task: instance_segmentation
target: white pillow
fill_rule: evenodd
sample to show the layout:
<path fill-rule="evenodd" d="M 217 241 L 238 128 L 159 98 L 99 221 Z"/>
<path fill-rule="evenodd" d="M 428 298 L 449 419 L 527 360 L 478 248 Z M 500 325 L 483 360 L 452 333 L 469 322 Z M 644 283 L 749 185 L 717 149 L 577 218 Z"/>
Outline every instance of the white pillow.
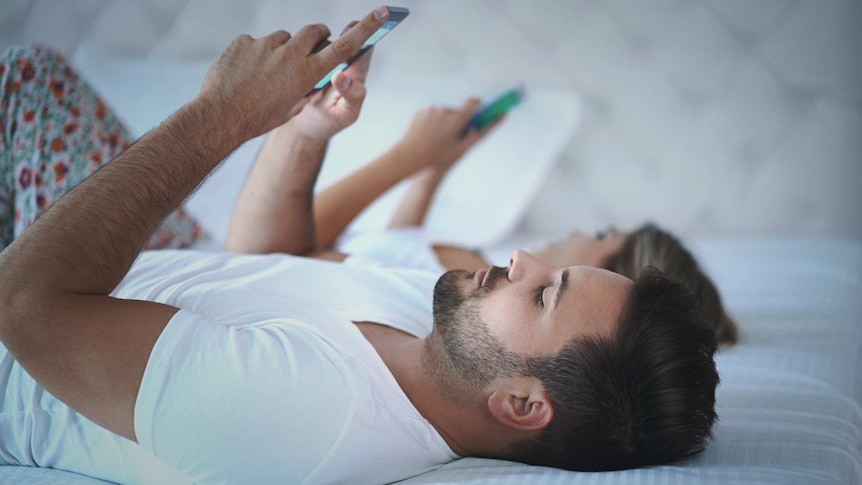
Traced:
<path fill-rule="evenodd" d="M 475 246 L 486 246 L 507 237 L 518 223 L 576 129 L 580 115 L 580 99 L 572 92 L 551 90 L 525 85 L 525 99 L 490 136 L 463 158 L 444 183 L 427 220 L 427 231 L 433 239 Z M 379 79 L 372 76 L 368 83 L 368 97 L 358 122 L 333 140 L 317 186 L 325 187 L 383 152 L 402 136 L 415 111 L 431 104 L 457 106 L 471 95 L 489 100 L 518 82 L 493 87 L 440 79 Z M 143 134 L 195 95 L 209 62 L 136 61 L 97 59 L 80 52 L 73 63 L 129 124 L 135 136 Z M 248 142 L 231 156 L 188 201 L 188 210 L 200 219 L 205 229 L 219 242 L 224 240 L 232 207 L 245 176 L 262 142 L 260 138 Z M 407 185 L 400 185 L 377 201 L 356 220 L 349 230 L 384 227 Z"/>

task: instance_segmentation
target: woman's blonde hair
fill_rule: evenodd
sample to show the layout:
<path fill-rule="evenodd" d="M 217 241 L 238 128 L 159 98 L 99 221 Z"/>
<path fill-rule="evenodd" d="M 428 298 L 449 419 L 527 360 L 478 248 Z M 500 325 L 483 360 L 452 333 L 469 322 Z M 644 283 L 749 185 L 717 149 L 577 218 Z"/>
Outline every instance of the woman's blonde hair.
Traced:
<path fill-rule="evenodd" d="M 626 276 L 634 280 L 646 266 L 656 267 L 671 279 L 687 284 L 697 297 L 704 320 L 714 329 L 719 344 L 732 345 L 738 341 L 738 327 L 724 309 L 719 292 L 711 280 L 700 268 L 696 260 L 677 238 L 653 224 L 645 224 L 628 235 L 621 249 L 605 262 L 604 268 Z"/>

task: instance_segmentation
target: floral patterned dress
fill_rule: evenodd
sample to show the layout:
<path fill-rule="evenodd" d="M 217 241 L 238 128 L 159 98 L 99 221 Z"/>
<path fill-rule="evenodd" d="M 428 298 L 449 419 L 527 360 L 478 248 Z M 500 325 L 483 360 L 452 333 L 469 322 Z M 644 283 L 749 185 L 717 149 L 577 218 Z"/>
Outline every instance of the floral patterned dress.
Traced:
<path fill-rule="evenodd" d="M 128 130 L 101 98 L 69 65 L 61 54 L 40 46 L 13 47 L 0 56 L 0 192 L 0 250 L 4 249 L 60 197 L 127 148 L 132 141 Z M 187 247 L 200 236 L 200 226 L 180 207 L 165 220 L 147 243 L 146 249 Z"/>

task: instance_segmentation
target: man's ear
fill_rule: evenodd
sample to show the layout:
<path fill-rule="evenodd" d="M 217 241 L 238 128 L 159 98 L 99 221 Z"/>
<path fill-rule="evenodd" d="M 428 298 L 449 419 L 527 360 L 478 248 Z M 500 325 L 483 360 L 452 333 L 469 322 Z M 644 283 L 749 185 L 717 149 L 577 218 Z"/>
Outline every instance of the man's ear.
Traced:
<path fill-rule="evenodd" d="M 517 377 L 498 380 L 487 400 L 488 411 L 501 423 L 515 429 L 525 431 L 537 431 L 542 429 L 550 423 L 553 417 L 553 408 L 540 381 L 534 377 Z"/>

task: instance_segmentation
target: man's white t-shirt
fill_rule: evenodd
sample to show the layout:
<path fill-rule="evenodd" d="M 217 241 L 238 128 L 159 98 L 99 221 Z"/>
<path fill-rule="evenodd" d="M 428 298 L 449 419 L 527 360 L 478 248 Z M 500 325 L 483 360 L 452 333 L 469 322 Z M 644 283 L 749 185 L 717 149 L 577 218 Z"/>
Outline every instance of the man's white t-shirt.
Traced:
<path fill-rule="evenodd" d="M 161 476 L 198 483 L 386 483 L 419 474 L 457 457 L 427 420 L 416 410 L 372 346 L 352 322 L 369 321 L 385 324 L 420 337 L 432 330 L 431 296 L 438 274 L 417 270 L 366 265 L 357 258 L 342 264 L 278 255 L 256 256 L 174 251 L 144 252 L 114 293 L 118 297 L 162 302 L 179 307 L 154 346 L 144 374 L 135 409 L 135 428 L 140 447 L 117 438 L 103 447 L 124 449 L 111 455 L 131 456 L 132 467 L 161 460 L 169 467 Z M 107 432 L 69 411 L 77 426 L 90 445 L 87 455 L 95 461 L 103 451 L 96 442 Z M 99 477 L 99 468 L 91 463 L 80 472 Z M 62 426 L 62 418 L 54 412 L 54 427 Z M 41 437 L 31 436 L 30 446 Z"/>

